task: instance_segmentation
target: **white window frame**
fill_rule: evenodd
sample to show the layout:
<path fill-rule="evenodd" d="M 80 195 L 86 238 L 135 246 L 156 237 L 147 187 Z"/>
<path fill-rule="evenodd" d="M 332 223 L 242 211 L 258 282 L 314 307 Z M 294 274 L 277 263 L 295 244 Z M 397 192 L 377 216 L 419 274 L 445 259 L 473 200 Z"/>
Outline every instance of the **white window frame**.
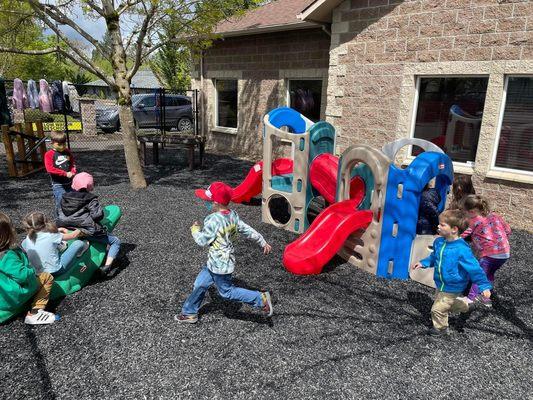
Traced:
<path fill-rule="evenodd" d="M 414 103 L 412 109 L 412 116 L 410 126 L 409 138 L 415 138 L 414 133 L 416 125 L 417 111 L 418 107 L 420 83 L 422 78 L 485 78 L 490 79 L 490 74 L 472 74 L 464 75 L 460 74 L 442 75 L 421 75 L 415 75 L 416 81 L 415 88 Z M 455 171 L 460 173 L 473 174 L 473 170 L 475 166 L 475 158 L 477 158 L 477 151 L 473 161 L 465 162 L 452 161 Z M 407 160 L 409 164 L 415 157 L 412 156 L 412 145 L 408 145 L 408 153 Z M 479 143 L 481 135 L 481 131 L 478 140 L 478 151 L 479 149 Z M 483 119 L 482 117 L 481 128 L 483 125 Z M 486 98 L 485 100 L 484 109 L 486 106 Z M 489 88 L 487 84 L 487 93 Z M 484 111 L 483 116 L 486 115 Z"/>
<path fill-rule="evenodd" d="M 239 125 L 238 111 L 239 105 L 239 79 L 235 78 L 213 78 L 215 96 L 214 97 L 215 102 L 214 103 L 214 130 L 221 132 L 233 133 L 237 133 Z M 217 86 L 217 81 L 232 81 L 236 81 L 237 85 L 237 127 L 224 127 L 219 125 L 219 119 L 218 98 L 219 96 Z"/>
<path fill-rule="evenodd" d="M 489 173 L 493 171 L 523 175 L 533 177 L 533 171 L 528 171 L 503 167 L 499 167 L 495 166 L 497 154 L 499 149 L 499 144 L 502 126 L 504 115 L 507 99 L 507 92 L 508 88 L 509 78 L 516 77 L 522 77 L 529 78 L 533 79 L 533 75 L 510 74 L 505 76 L 503 95 L 500 110 L 498 121 L 497 129 L 494 141 Z"/>
<path fill-rule="evenodd" d="M 320 81 L 321 83 L 321 96 L 320 115 L 324 114 L 323 113 L 323 104 L 322 100 L 323 94 L 322 92 L 324 88 L 324 78 L 322 77 L 307 77 L 303 78 L 297 77 L 293 77 L 295 78 L 286 78 L 286 101 L 287 107 L 290 107 L 290 81 L 296 81 L 294 80 L 303 81 Z"/>

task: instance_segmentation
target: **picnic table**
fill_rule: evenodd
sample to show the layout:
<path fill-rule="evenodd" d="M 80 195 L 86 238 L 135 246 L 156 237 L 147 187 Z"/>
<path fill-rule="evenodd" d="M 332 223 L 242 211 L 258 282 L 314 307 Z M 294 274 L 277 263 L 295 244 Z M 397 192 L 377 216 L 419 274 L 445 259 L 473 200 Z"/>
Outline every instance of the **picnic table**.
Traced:
<path fill-rule="evenodd" d="M 205 143 L 205 139 L 196 135 L 180 134 L 175 135 L 169 134 L 163 135 L 158 134 L 154 135 L 138 135 L 137 137 L 140 143 L 141 149 L 141 162 L 144 167 L 146 164 L 146 144 L 151 142 L 152 146 L 153 164 L 159 164 L 159 145 L 161 144 L 163 148 L 166 145 L 176 145 L 187 149 L 188 153 L 189 169 L 194 169 L 195 165 L 195 149 L 198 148 L 199 162 L 199 166 L 203 166 L 203 160 Z"/>

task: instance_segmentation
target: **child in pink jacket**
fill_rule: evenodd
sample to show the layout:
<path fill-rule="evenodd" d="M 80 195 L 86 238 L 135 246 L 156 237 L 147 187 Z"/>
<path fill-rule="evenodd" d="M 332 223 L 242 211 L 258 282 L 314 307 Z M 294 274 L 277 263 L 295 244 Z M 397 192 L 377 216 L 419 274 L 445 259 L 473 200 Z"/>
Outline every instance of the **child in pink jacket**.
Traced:
<path fill-rule="evenodd" d="M 469 218 L 469 228 L 462 235 L 462 237 L 470 236 L 472 241 L 472 245 L 474 252 L 479 259 L 479 263 L 485 272 L 489 281 L 494 284 L 494 276 L 496 272 L 510 258 L 510 246 L 508 238 L 511 232 L 509 225 L 504 221 L 502 217 L 495 213 L 490 211 L 488 202 L 482 197 L 478 195 L 469 195 L 464 200 L 463 207 Z M 479 289 L 476 284 L 472 284 L 468 297 L 471 300 L 480 300 L 484 305 L 488 307 L 492 306 L 491 300 L 480 297 Z"/>

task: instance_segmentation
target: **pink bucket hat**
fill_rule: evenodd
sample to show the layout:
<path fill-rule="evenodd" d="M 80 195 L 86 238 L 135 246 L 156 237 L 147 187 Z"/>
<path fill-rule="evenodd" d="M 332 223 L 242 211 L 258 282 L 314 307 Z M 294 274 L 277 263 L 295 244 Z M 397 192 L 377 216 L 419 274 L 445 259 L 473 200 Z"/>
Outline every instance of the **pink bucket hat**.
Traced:
<path fill-rule="evenodd" d="M 81 172 L 81 173 L 75 175 L 72 181 L 72 189 L 76 191 L 80 191 L 80 190 L 84 189 L 90 192 L 94 189 L 94 182 L 93 178 L 90 174 L 85 172 Z"/>

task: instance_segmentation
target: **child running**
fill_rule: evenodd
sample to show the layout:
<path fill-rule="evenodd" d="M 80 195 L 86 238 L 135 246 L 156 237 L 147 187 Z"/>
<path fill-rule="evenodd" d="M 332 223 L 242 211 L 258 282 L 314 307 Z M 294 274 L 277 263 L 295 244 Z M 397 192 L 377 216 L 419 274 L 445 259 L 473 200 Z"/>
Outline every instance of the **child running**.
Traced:
<path fill-rule="evenodd" d="M 59 212 L 58 225 L 67 228 L 73 228 L 79 230 L 84 238 L 93 242 L 97 242 L 109 245 L 109 249 L 105 263 L 100 269 L 101 273 L 106 275 L 111 271 L 113 262 L 119 253 L 121 243 L 118 237 L 108 233 L 106 228 L 100 223 L 104 216 L 103 211 L 98 199 L 98 196 L 92 193 L 94 186 L 94 181 L 92 176 L 85 172 L 77 174 L 73 179 L 72 184 L 73 191 L 65 193 L 61 202 L 61 207 Z"/>
<path fill-rule="evenodd" d="M 67 147 L 66 145 L 67 139 L 65 133 L 61 132 L 51 132 L 51 141 L 52 149 L 46 152 L 44 158 L 44 162 L 46 170 L 50 176 L 55 203 L 55 216 L 57 216 L 60 208 L 60 204 L 63 194 L 71 191 L 72 178 L 76 173 L 76 168 L 73 155 Z"/>
<path fill-rule="evenodd" d="M 196 323 L 198 319 L 198 312 L 209 287 L 214 284 L 217 288 L 219 293 L 224 299 L 246 303 L 260 309 L 269 316 L 273 315 L 273 310 L 270 293 L 249 290 L 235 286 L 232 282 L 232 275 L 235 265 L 235 259 L 233 242 L 238 232 L 254 241 L 263 248 L 263 254 L 270 254 L 271 247 L 260 234 L 241 220 L 235 211 L 229 209 L 228 205 L 232 197 L 232 188 L 222 182 L 214 182 L 205 190 L 199 189 L 195 191 L 195 195 L 205 201 L 206 206 L 211 213 L 205 218 L 203 229 L 196 220 L 190 230 L 196 243 L 201 246 L 209 246 L 209 250 L 207 264 L 202 269 L 195 280 L 193 290 L 183 305 L 181 313 L 174 316 L 175 320 L 181 323 Z"/>
<path fill-rule="evenodd" d="M 55 314 L 45 311 L 48 301 L 54 278 L 49 272 L 41 272 L 36 276 L 35 271 L 31 266 L 26 254 L 19 248 L 15 247 L 16 235 L 10 219 L 7 215 L 0 213 L 0 255 L 3 255 L 0 260 L 0 275 L 2 275 L 2 290 L 0 294 L 0 300 L 9 304 L 24 304 L 30 299 L 33 293 L 37 292 L 31 300 L 31 308 L 26 315 L 24 323 L 32 325 L 45 324 L 53 324 L 58 318 Z"/>
<path fill-rule="evenodd" d="M 510 246 L 508 237 L 511 232 L 509 225 L 504 221 L 502 217 L 495 213 L 490 211 L 488 202 L 482 197 L 478 195 L 468 195 L 463 202 L 463 207 L 469 219 L 469 227 L 462 235 L 463 238 L 470 236 L 472 242 L 472 246 L 482 268 L 487 276 L 488 280 L 493 284 L 495 278 L 495 274 L 510 257 Z M 473 283 L 468 294 L 468 299 L 479 301 L 484 305 L 488 307 L 493 306 L 490 298 L 480 296 L 480 290 L 477 284 Z"/>
<path fill-rule="evenodd" d="M 23 225 L 27 232 L 27 237 L 23 240 L 22 245 L 32 265 L 38 273 L 44 272 L 49 273 L 55 277 L 59 276 L 72 268 L 76 257 L 81 255 L 88 247 L 88 242 L 84 242 L 80 240 L 74 240 L 60 255 L 60 249 L 62 249 L 63 242 L 77 238 L 81 232 L 78 229 L 70 233 L 65 230 L 59 231 L 55 224 L 47 218 L 45 214 L 41 212 L 32 212 L 25 217 L 23 221 Z"/>
<path fill-rule="evenodd" d="M 459 236 L 468 226 L 468 222 L 463 212 L 459 210 L 448 210 L 439 215 L 438 238 L 434 240 L 432 254 L 413 266 L 413 269 L 434 267 L 434 279 L 437 289 L 435 299 L 431 311 L 431 315 L 433 326 L 429 332 L 432 336 L 448 335 L 448 316 L 450 312 L 468 312 L 470 303 L 465 297 L 460 297 L 468 284 L 469 280 L 477 284 L 485 298 L 490 298 L 492 287 L 467 243 Z"/>

